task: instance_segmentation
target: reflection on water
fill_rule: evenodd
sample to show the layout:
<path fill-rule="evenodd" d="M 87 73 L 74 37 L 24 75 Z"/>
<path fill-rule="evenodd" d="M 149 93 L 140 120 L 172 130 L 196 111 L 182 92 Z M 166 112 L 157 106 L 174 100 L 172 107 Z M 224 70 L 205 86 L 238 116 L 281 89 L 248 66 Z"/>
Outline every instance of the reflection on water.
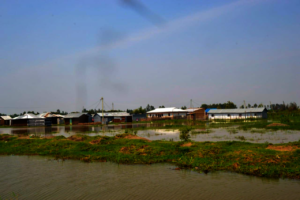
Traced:
<path fill-rule="evenodd" d="M 67 160 L 63 162 L 36 156 L 0 156 L 0 197 L 3 199 L 10 199 L 13 191 L 18 197 L 18 199 L 120 199 L 215 199 L 228 199 L 232 200 L 249 199 L 299 199 L 300 195 L 300 181 L 290 180 L 258 178 L 234 173 L 208 173 L 207 175 L 187 170 L 171 170 L 174 166 L 167 164 L 141 165 L 119 165 L 112 163 L 85 163 L 78 161 Z"/>
<path fill-rule="evenodd" d="M 179 136 L 180 132 L 178 129 L 161 129 L 165 126 L 170 124 L 149 124 L 134 124 L 122 125 L 94 126 L 63 126 L 41 127 L 15 128 L 0 128 L 0 134 L 4 134 L 4 133 L 22 136 L 23 135 L 28 135 L 32 134 L 38 136 L 46 137 L 64 135 L 62 136 L 69 137 L 78 134 L 85 134 L 91 136 L 101 135 L 114 136 L 117 134 L 124 133 L 124 129 L 140 128 L 136 135 L 152 140 L 167 140 L 178 141 L 180 140 Z M 193 130 L 194 134 L 190 134 L 193 141 L 244 141 L 256 143 L 261 143 L 268 142 L 276 144 L 277 143 L 286 143 L 300 140 L 300 131 L 290 131 L 292 130 L 278 131 L 264 130 L 254 129 L 245 131 L 230 127 L 232 128 L 227 128 L 208 129 L 212 132 L 206 133 L 206 129 Z"/>

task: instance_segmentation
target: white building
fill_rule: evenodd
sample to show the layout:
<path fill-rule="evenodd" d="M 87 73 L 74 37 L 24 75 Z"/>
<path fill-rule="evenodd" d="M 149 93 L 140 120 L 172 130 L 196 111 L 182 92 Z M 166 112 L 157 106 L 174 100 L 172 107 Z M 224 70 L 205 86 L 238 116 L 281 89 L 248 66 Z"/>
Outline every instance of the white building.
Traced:
<path fill-rule="evenodd" d="M 215 119 L 236 119 L 255 118 L 267 118 L 267 109 L 263 107 L 261 108 L 257 108 L 239 109 L 221 109 L 209 110 L 208 113 L 208 119 L 212 120 Z"/>
<path fill-rule="evenodd" d="M 187 113 L 192 112 L 200 108 L 192 108 L 184 110 L 183 109 L 179 109 L 175 107 L 169 107 L 167 108 L 157 108 L 154 110 L 147 112 L 147 117 L 150 118 L 154 117 L 157 118 L 165 118 L 176 117 L 181 118 L 179 117 L 185 118 L 187 115 Z"/>

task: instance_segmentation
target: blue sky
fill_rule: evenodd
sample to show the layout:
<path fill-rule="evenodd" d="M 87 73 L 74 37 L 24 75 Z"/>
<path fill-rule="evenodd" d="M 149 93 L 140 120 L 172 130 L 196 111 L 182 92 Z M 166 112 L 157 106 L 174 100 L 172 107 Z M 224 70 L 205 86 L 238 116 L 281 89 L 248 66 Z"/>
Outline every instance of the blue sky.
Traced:
<path fill-rule="evenodd" d="M 69 111 L 80 110 L 83 106 L 90 109 L 92 104 L 103 96 L 107 104 L 114 102 L 116 109 L 134 108 L 150 104 L 156 106 L 162 105 L 180 107 L 184 105 L 188 106 L 191 98 L 198 104 L 234 101 L 239 107 L 245 99 L 249 104 L 260 103 L 267 104 L 271 101 L 277 103 L 294 101 L 300 104 L 300 91 L 299 87 L 300 61 L 300 2 L 296 0 L 250 0 L 220 1 L 216 0 L 206 1 L 202 0 L 194 1 L 171 0 L 167 1 L 145 0 L 140 1 L 152 12 L 164 19 L 165 24 L 159 27 L 149 19 L 117 0 L 88 0 L 84 1 L 74 0 L 59 1 L 51 0 L 1 0 L 0 15 L 0 69 L 1 113 L 17 113 L 27 110 L 47 111 L 59 109 Z"/>

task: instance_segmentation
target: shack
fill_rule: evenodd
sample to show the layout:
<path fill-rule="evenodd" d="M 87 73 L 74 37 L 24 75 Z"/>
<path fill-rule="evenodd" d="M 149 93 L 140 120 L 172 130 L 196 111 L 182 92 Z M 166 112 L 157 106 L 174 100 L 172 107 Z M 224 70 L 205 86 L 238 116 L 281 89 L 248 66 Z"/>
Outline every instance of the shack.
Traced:
<path fill-rule="evenodd" d="M 266 119 L 267 117 L 267 109 L 263 107 L 261 108 L 257 108 L 239 109 L 223 109 L 209 110 L 208 113 L 208 118 L 212 120 L 215 119 L 237 119 L 256 118 L 262 118 Z"/>
<path fill-rule="evenodd" d="M 11 124 L 13 126 L 45 126 L 45 118 L 32 114 L 26 114 L 19 116 L 12 119 Z"/>
<path fill-rule="evenodd" d="M 63 124 L 64 123 L 63 116 L 58 114 L 52 114 L 48 112 L 49 113 L 43 113 L 38 116 L 46 118 L 45 119 L 45 125 L 59 124 Z"/>
<path fill-rule="evenodd" d="M 188 113 L 187 115 L 187 119 L 192 120 L 205 120 L 206 118 L 205 109 L 201 108 L 199 108 L 193 111 Z"/>
<path fill-rule="evenodd" d="M 132 120 L 135 121 L 141 121 L 142 119 L 146 119 L 147 118 L 147 114 L 132 114 Z"/>
<path fill-rule="evenodd" d="M 89 121 L 89 116 L 87 114 L 83 113 L 71 113 L 69 114 L 65 116 L 64 115 L 64 119 L 65 125 L 76 125 L 80 123 L 88 123 Z"/>
<path fill-rule="evenodd" d="M 132 117 L 129 113 L 125 112 L 107 112 L 103 113 L 105 123 L 112 122 L 120 123 L 123 122 L 132 122 Z M 94 122 L 102 122 L 102 113 L 98 113 L 94 115 Z"/>
<path fill-rule="evenodd" d="M 182 119 L 186 118 L 188 113 L 195 112 L 193 111 L 200 109 L 198 108 L 189 108 L 185 110 L 174 107 L 170 107 L 166 108 L 157 108 L 154 110 L 147 112 L 147 118 L 160 119 L 175 119 L 177 118 Z"/>
<path fill-rule="evenodd" d="M 10 125 L 10 123 L 12 118 L 9 116 L 0 116 L 0 125 Z"/>

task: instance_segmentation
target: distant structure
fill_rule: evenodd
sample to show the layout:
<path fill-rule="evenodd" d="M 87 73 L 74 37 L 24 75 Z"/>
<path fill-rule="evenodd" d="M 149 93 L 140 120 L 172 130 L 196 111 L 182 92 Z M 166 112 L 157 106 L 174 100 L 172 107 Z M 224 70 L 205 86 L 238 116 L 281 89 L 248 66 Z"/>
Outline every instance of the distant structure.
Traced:
<path fill-rule="evenodd" d="M 45 118 L 32 114 L 26 114 L 19 116 L 12 119 L 11 124 L 13 126 L 45 126 Z"/>
<path fill-rule="evenodd" d="M 267 109 L 263 107 L 261 108 L 257 108 L 239 109 L 212 109 L 208 111 L 208 119 L 212 120 L 215 119 L 237 119 L 256 118 L 267 118 Z"/>
<path fill-rule="evenodd" d="M 71 113 L 69 114 L 64 116 L 64 119 L 65 125 L 76 125 L 80 123 L 88 123 L 89 121 L 89 116 L 87 114 L 83 113 Z"/>
<path fill-rule="evenodd" d="M 185 109 L 185 110 L 174 107 L 169 107 L 167 108 L 157 108 L 154 110 L 147 112 L 147 118 L 150 119 L 183 119 L 187 118 L 192 120 L 201 119 L 205 119 L 205 110 L 201 108 L 191 108 Z"/>
<path fill-rule="evenodd" d="M 0 116 L 0 125 L 10 125 L 11 121 L 12 118 L 9 116 Z"/>
<path fill-rule="evenodd" d="M 104 114 L 103 112 L 104 123 L 113 122 L 119 123 L 126 122 L 132 122 L 132 117 L 129 113 L 125 112 L 105 112 Z M 101 122 L 102 120 L 102 113 L 98 113 L 94 115 L 94 122 Z"/>
<path fill-rule="evenodd" d="M 188 113 L 187 115 L 187 119 L 192 120 L 205 120 L 206 118 L 206 116 L 205 109 L 201 108 L 199 108 L 193 111 Z"/>
<path fill-rule="evenodd" d="M 45 118 L 45 124 L 46 126 L 50 126 L 54 124 L 55 125 L 59 124 L 63 124 L 64 122 L 63 117 L 65 116 L 57 114 L 52 114 L 49 112 L 45 113 L 42 113 L 37 116 Z"/>

